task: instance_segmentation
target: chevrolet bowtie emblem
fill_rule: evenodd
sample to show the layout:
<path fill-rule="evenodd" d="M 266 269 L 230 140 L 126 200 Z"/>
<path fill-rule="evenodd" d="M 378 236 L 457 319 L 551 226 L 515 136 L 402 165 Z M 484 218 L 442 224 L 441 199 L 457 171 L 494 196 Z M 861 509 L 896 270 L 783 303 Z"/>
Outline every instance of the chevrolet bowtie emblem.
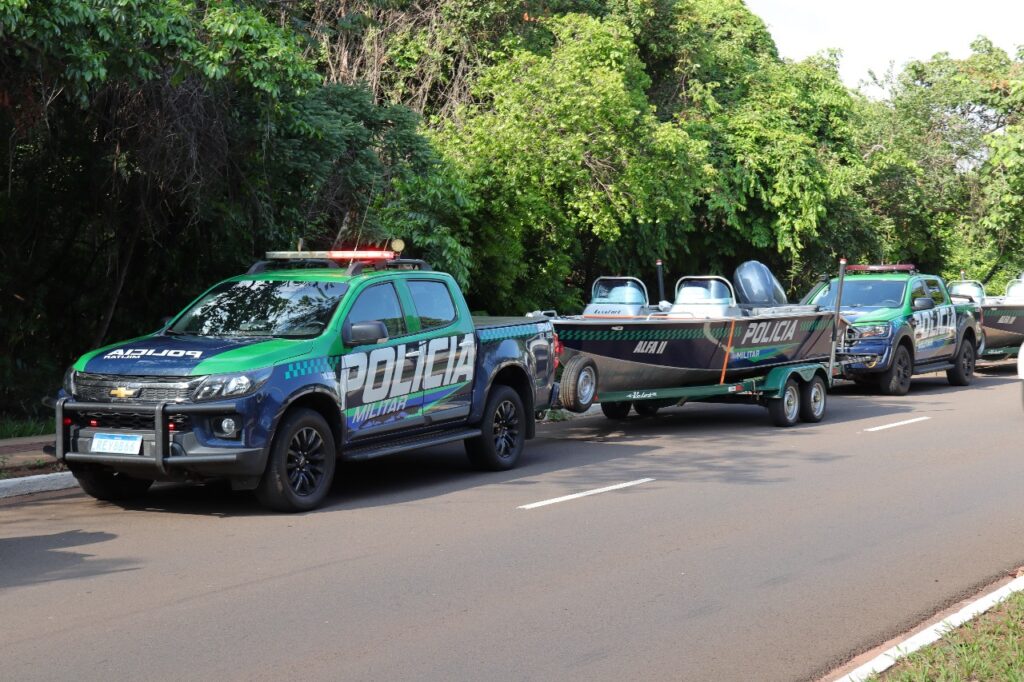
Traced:
<path fill-rule="evenodd" d="M 123 386 L 110 390 L 110 395 L 115 398 L 124 399 L 132 397 L 136 395 L 138 389 L 133 389 Z"/>

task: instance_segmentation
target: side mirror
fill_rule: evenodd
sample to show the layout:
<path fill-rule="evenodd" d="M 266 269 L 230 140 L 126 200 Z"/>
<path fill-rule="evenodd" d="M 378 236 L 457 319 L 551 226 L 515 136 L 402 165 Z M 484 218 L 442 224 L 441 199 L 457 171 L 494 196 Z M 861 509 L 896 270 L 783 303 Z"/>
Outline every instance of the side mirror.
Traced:
<path fill-rule="evenodd" d="M 381 343 L 387 341 L 389 337 L 388 331 L 384 323 L 378 320 L 366 321 L 352 323 L 346 322 L 343 327 L 342 334 L 342 339 L 345 345 L 349 347 Z"/>
<path fill-rule="evenodd" d="M 921 311 L 933 309 L 935 306 L 935 301 L 929 297 L 919 297 L 914 299 L 913 304 L 913 311 Z"/>

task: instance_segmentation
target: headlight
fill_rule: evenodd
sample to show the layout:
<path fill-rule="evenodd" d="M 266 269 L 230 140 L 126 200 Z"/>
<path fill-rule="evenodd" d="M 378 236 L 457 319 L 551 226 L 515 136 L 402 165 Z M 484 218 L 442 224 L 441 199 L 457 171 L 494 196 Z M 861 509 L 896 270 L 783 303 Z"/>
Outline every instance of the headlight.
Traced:
<path fill-rule="evenodd" d="M 871 338 L 888 337 L 890 333 L 890 325 L 867 325 L 863 326 L 855 327 L 859 338 Z"/>
<path fill-rule="evenodd" d="M 72 366 L 66 370 L 63 381 L 63 389 L 68 396 L 74 396 L 75 390 L 75 384 L 76 372 Z"/>
<path fill-rule="evenodd" d="M 204 401 L 222 398 L 240 397 L 251 394 L 260 388 L 270 377 L 272 373 L 272 367 L 251 372 L 215 375 L 210 375 L 203 380 L 193 394 L 193 401 Z"/>

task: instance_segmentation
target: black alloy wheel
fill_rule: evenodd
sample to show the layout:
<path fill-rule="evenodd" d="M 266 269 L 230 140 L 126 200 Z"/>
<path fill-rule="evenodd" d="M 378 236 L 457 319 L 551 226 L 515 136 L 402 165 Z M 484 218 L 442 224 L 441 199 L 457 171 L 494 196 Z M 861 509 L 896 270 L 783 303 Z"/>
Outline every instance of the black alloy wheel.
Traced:
<path fill-rule="evenodd" d="M 968 337 L 962 340 L 960 348 L 954 360 L 954 366 L 946 372 L 948 382 L 952 385 L 957 386 L 967 386 L 972 382 L 976 366 L 976 353 L 974 344 Z"/>
<path fill-rule="evenodd" d="M 465 441 L 465 447 L 468 458 L 476 467 L 487 470 L 497 471 L 510 469 L 516 464 L 524 448 L 528 415 L 523 406 L 523 401 L 515 390 L 505 385 L 494 385 L 488 398 L 483 419 L 480 425 L 481 434 Z"/>
<path fill-rule="evenodd" d="M 287 453 L 286 470 L 290 488 L 297 496 L 304 497 L 313 494 L 321 485 L 326 473 L 326 464 L 327 456 L 324 446 L 324 440 L 314 427 L 304 427 L 295 433 L 290 442 Z"/>
<path fill-rule="evenodd" d="M 263 476 L 256 490 L 257 497 L 268 508 L 285 512 L 309 511 L 319 506 L 328 493 L 334 478 L 337 453 L 333 433 L 322 415 L 314 410 L 299 408 L 288 412 L 278 426 Z"/>
<path fill-rule="evenodd" d="M 885 395 L 900 396 L 905 395 L 909 392 L 913 370 L 913 361 L 910 354 L 905 345 L 901 344 L 895 349 L 892 363 L 889 369 L 881 374 L 879 379 L 880 392 Z"/>

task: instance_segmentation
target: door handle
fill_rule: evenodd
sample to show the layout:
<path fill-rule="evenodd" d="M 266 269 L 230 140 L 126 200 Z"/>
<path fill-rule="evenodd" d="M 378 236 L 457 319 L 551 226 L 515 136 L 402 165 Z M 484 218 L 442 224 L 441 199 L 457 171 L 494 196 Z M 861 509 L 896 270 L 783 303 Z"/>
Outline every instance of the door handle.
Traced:
<path fill-rule="evenodd" d="M 412 358 L 417 357 L 421 355 L 421 351 L 413 351 L 405 353 L 404 358 L 409 359 L 407 358 Z"/>

